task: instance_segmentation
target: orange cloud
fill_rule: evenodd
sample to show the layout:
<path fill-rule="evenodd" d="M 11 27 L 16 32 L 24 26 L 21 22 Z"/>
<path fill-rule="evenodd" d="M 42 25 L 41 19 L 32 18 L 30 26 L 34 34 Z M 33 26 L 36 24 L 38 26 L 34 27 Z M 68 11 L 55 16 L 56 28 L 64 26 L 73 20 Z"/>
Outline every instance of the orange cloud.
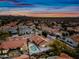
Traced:
<path fill-rule="evenodd" d="M 7 14 L 3 13 L 5 14 L 0 14 L 1 15 L 10 15 L 19 16 L 17 15 L 26 16 L 39 17 L 79 17 L 79 13 L 51 13 L 47 12 L 49 13 L 44 12 L 46 13 L 38 12 L 40 13 L 28 12 L 12 12 Z"/>

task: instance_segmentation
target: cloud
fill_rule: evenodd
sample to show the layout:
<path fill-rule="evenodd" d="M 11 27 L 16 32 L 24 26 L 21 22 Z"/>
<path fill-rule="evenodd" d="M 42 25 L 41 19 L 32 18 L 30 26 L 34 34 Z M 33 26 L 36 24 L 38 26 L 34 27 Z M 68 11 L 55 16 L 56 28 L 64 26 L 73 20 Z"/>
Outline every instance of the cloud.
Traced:
<path fill-rule="evenodd" d="M 56 6 L 57 7 L 53 6 L 49 7 L 51 6 L 37 6 L 35 7 L 29 7 L 31 8 L 27 7 L 25 7 L 19 8 L 21 7 L 12 8 L 8 8 L 6 7 L 2 8 L 4 7 L 0 8 L 0 12 L 4 11 L 2 12 L 7 11 L 15 11 L 20 12 L 18 11 L 23 12 L 29 11 L 34 12 L 67 12 L 71 13 L 69 12 L 73 13 L 71 12 L 78 13 L 79 13 L 79 6 L 58 6 L 60 7 Z"/>

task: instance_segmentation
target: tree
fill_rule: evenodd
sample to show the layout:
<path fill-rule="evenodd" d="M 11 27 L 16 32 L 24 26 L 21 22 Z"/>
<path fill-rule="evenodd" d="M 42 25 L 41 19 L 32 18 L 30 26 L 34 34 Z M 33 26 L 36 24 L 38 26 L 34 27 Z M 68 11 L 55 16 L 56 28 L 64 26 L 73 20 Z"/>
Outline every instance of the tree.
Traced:
<path fill-rule="evenodd" d="M 59 55 L 66 46 L 65 44 L 58 40 L 54 40 L 50 42 L 49 45 L 49 46 L 53 48 L 54 53 L 57 55 Z"/>
<path fill-rule="evenodd" d="M 48 32 L 47 31 L 43 31 L 42 34 L 44 37 L 47 37 Z"/>
<path fill-rule="evenodd" d="M 75 59 L 79 59 L 79 43 L 76 49 L 76 54 Z"/>
<path fill-rule="evenodd" d="M 0 42 L 5 41 L 8 36 L 9 38 L 10 34 L 9 32 L 0 31 Z"/>
<path fill-rule="evenodd" d="M 52 47 L 53 52 L 54 50 L 55 55 L 60 55 L 61 51 L 62 52 L 69 54 L 69 55 L 74 57 L 75 53 L 75 50 L 72 49 L 64 43 L 56 39 L 54 40 L 50 42 L 49 42 L 48 46 Z"/>

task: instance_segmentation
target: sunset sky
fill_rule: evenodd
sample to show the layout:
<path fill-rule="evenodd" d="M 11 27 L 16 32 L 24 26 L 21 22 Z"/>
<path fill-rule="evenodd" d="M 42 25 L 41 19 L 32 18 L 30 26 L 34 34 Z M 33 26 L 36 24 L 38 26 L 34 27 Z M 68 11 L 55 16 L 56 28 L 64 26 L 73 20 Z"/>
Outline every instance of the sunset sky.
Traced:
<path fill-rule="evenodd" d="M 79 16 L 79 0 L 0 0 L 0 15 L 11 15 L 9 14 L 14 15 L 19 15 L 34 16 L 43 16 L 41 15 L 46 16 L 60 16 L 58 17 L 65 16 L 73 16 L 71 17 L 75 16 Z"/>

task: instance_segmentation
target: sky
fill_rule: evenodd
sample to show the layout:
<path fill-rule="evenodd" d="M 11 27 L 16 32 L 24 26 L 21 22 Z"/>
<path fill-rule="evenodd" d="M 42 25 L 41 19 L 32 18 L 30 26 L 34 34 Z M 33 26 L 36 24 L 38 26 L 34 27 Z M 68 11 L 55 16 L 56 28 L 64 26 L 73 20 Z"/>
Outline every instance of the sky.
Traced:
<path fill-rule="evenodd" d="M 6 14 L 14 14 L 18 12 L 19 13 L 23 13 L 25 12 L 28 13 L 26 12 L 31 13 L 44 13 L 42 12 L 47 13 L 77 13 L 78 15 L 79 11 L 79 0 L 0 0 L 0 15 L 3 14 L 1 15 Z"/>

